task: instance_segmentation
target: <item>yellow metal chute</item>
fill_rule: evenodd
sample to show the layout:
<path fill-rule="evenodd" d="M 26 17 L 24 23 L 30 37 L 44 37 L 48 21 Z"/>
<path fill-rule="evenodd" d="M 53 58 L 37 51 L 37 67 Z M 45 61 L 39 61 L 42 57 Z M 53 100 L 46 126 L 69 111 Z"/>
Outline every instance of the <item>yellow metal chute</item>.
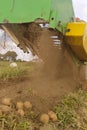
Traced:
<path fill-rule="evenodd" d="M 71 48 L 76 55 L 80 60 L 87 60 L 87 23 L 83 22 L 72 22 L 68 24 L 67 27 L 67 31 L 65 35 L 66 35 L 65 41 L 66 39 L 67 44 L 69 44 Z"/>

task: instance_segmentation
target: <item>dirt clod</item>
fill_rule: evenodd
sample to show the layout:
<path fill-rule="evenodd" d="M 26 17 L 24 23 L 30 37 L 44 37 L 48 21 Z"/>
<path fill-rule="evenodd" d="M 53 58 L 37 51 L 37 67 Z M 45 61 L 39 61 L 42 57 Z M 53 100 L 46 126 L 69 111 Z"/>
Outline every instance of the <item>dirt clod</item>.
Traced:
<path fill-rule="evenodd" d="M 5 105 L 1 105 L 0 108 L 3 113 L 7 113 L 11 112 L 11 108 L 10 107 Z"/>

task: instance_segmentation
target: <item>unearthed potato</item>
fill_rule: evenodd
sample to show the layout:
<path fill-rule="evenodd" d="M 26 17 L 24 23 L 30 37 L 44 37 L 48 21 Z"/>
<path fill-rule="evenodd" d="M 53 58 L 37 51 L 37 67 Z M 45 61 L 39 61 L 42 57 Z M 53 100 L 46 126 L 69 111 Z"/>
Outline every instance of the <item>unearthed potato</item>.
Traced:
<path fill-rule="evenodd" d="M 32 108 L 32 104 L 28 101 L 25 101 L 24 103 L 24 107 L 28 109 L 28 108 Z"/>
<path fill-rule="evenodd" d="M 11 111 L 11 108 L 9 106 L 3 105 L 1 106 L 0 107 L 0 108 L 3 113 L 7 113 Z"/>
<path fill-rule="evenodd" d="M 11 99 L 9 98 L 3 98 L 2 100 L 2 104 L 7 105 L 7 106 L 11 105 Z"/>
<path fill-rule="evenodd" d="M 23 109 L 18 109 L 17 114 L 21 116 L 24 116 L 25 113 Z"/>
<path fill-rule="evenodd" d="M 42 114 L 40 118 L 40 121 L 45 124 L 49 122 L 49 116 L 46 114 Z"/>
<path fill-rule="evenodd" d="M 17 102 L 16 107 L 18 109 L 23 109 L 23 102 Z"/>
<path fill-rule="evenodd" d="M 49 117 L 53 122 L 57 121 L 57 116 L 55 112 L 51 111 L 48 112 Z"/>

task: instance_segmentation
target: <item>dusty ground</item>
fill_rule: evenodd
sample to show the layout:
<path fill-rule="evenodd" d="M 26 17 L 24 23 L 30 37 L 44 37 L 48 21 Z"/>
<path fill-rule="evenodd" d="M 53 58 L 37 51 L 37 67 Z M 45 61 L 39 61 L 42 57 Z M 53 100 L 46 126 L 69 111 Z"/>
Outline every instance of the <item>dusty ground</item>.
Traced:
<path fill-rule="evenodd" d="M 2 99 L 4 97 L 9 97 L 13 99 L 14 101 L 18 101 L 22 100 L 23 101 L 30 100 L 37 110 L 37 112 L 45 112 L 52 108 L 58 101 L 61 97 L 62 96 L 66 94 L 75 90 L 76 88 L 76 83 L 73 81 L 72 83 L 72 78 L 70 79 L 68 79 L 68 77 L 58 79 L 60 80 L 55 80 L 55 81 L 51 79 L 52 80 L 45 78 L 47 77 L 38 79 L 34 76 L 32 77 L 28 79 L 16 80 L 12 81 L 8 81 L 1 83 L 0 84 L 0 99 Z"/>
<path fill-rule="evenodd" d="M 31 101 L 34 107 L 33 108 L 38 112 L 45 112 L 52 108 L 59 100 L 62 96 L 66 95 L 67 93 L 75 91 L 79 84 L 78 85 L 78 80 L 77 76 L 78 72 L 76 67 L 72 59 L 67 51 L 63 45 L 55 46 L 54 47 L 53 42 L 51 38 L 49 37 L 56 34 L 54 31 L 52 32 L 46 29 L 42 31 L 38 41 L 38 46 L 40 46 L 39 51 L 41 57 L 45 62 L 46 63 L 41 63 L 36 71 L 32 73 L 32 75 L 27 78 L 16 79 L 12 80 L 4 81 L 0 81 L 0 99 L 2 99 L 4 97 L 9 97 L 13 99 L 14 101 L 18 101 L 23 100 L 21 101 L 29 100 Z M 52 44 L 51 45 L 51 46 L 48 45 Z M 44 45 L 45 43 L 45 47 Z"/>

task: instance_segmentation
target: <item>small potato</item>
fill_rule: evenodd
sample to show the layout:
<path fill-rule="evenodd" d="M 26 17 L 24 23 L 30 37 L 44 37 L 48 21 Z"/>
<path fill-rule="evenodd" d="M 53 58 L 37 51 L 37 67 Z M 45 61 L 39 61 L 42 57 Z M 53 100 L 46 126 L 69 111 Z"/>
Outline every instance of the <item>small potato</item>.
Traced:
<path fill-rule="evenodd" d="M 49 116 L 46 114 L 42 114 L 40 118 L 40 121 L 45 124 L 47 124 L 49 121 Z"/>
<path fill-rule="evenodd" d="M 1 107 L 0 105 L 1 110 L 3 113 L 7 113 L 11 111 L 11 108 L 9 106 L 3 105 Z"/>
<path fill-rule="evenodd" d="M 32 104 L 28 101 L 26 101 L 24 103 L 24 107 L 27 109 L 31 108 L 30 109 L 32 108 Z"/>
<path fill-rule="evenodd" d="M 19 101 L 21 102 L 17 102 L 16 107 L 18 109 L 23 109 L 23 102 Z"/>
<path fill-rule="evenodd" d="M 57 116 L 55 112 L 51 111 L 48 112 L 49 117 L 53 122 L 57 121 Z"/>
<path fill-rule="evenodd" d="M 25 113 L 23 109 L 18 109 L 17 114 L 23 117 Z"/>
<path fill-rule="evenodd" d="M 2 104 L 9 106 L 11 105 L 11 99 L 9 98 L 3 98 L 2 100 Z"/>

